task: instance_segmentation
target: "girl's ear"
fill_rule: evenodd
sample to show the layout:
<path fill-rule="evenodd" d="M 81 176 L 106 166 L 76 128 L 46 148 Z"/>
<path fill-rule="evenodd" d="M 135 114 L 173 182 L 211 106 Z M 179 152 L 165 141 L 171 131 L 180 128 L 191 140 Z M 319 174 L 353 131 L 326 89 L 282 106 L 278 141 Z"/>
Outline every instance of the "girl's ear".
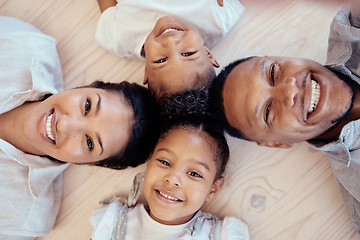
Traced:
<path fill-rule="evenodd" d="M 209 49 L 205 46 L 204 47 L 208 55 L 208 57 L 210 61 L 215 68 L 219 68 L 220 65 L 219 64 L 211 53 Z"/>
<path fill-rule="evenodd" d="M 212 199 L 222 187 L 224 183 L 224 177 L 221 177 L 215 181 L 208 196 L 206 200 L 206 202 Z"/>

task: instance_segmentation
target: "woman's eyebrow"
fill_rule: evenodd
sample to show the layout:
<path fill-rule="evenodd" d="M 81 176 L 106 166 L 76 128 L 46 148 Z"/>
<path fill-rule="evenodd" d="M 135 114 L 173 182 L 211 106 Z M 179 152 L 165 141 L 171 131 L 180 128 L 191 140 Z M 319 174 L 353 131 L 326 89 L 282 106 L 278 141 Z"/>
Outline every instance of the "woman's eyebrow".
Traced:
<path fill-rule="evenodd" d="M 98 97 L 98 101 L 96 106 L 95 115 L 97 115 L 100 110 L 101 106 L 101 97 L 97 92 Z M 98 142 L 101 149 L 101 151 L 99 155 L 101 155 L 104 151 L 104 150 L 101 138 L 98 133 L 96 133 L 97 139 Z"/>

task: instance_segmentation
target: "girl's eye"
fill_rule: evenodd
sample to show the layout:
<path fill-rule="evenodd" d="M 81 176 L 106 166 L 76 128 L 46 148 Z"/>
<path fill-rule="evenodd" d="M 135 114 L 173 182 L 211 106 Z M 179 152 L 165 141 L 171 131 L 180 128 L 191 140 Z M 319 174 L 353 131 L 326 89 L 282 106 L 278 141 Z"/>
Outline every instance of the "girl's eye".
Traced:
<path fill-rule="evenodd" d="M 164 160 L 158 159 L 157 161 L 164 165 L 169 166 L 170 166 L 170 163 Z"/>
<path fill-rule="evenodd" d="M 182 53 L 182 56 L 187 57 L 192 55 L 196 53 L 198 51 L 193 51 L 195 52 L 190 52 Z"/>
<path fill-rule="evenodd" d="M 94 149 L 94 145 L 92 140 L 87 134 L 86 136 L 86 143 L 88 148 L 90 152 Z"/>
<path fill-rule="evenodd" d="M 191 172 L 188 172 L 189 175 L 193 177 L 200 178 L 201 178 L 203 177 L 199 174 L 195 172 L 189 171 Z"/>
<path fill-rule="evenodd" d="M 266 107 L 265 116 L 265 122 L 268 123 L 269 115 L 271 105 L 271 101 L 270 104 Z"/>
<path fill-rule="evenodd" d="M 85 117 L 87 114 L 91 109 L 91 100 L 88 98 L 87 97 L 84 107 L 84 113 Z"/>
<path fill-rule="evenodd" d="M 155 63 L 162 63 L 167 61 L 167 57 L 165 58 L 163 58 L 156 61 L 153 62 Z"/>

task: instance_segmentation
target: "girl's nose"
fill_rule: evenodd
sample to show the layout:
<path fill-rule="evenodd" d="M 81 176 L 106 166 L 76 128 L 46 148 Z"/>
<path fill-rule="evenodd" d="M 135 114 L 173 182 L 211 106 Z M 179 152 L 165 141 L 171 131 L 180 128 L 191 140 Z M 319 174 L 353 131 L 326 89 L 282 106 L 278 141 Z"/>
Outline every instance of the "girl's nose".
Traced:
<path fill-rule="evenodd" d="M 180 187 L 182 186 L 181 182 L 181 178 L 177 175 L 173 173 L 168 173 L 170 174 L 166 174 L 163 179 L 166 183 L 171 185 L 172 186 L 176 187 Z"/>

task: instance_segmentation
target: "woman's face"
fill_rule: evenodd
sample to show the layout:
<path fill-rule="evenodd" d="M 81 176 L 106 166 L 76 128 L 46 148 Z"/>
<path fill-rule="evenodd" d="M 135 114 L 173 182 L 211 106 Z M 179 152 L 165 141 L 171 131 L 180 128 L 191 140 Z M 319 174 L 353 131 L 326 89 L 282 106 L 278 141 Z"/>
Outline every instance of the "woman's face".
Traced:
<path fill-rule="evenodd" d="M 99 161 L 107 158 L 123 150 L 128 143 L 133 122 L 134 113 L 131 107 L 127 102 L 123 95 L 111 91 L 95 88 L 77 88 L 58 93 L 41 102 L 31 103 L 35 106 L 29 110 L 23 120 L 23 138 L 31 148 L 31 153 L 38 155 L 47 155 L 65 162 L 78 163 L 90 163 Z"/>

